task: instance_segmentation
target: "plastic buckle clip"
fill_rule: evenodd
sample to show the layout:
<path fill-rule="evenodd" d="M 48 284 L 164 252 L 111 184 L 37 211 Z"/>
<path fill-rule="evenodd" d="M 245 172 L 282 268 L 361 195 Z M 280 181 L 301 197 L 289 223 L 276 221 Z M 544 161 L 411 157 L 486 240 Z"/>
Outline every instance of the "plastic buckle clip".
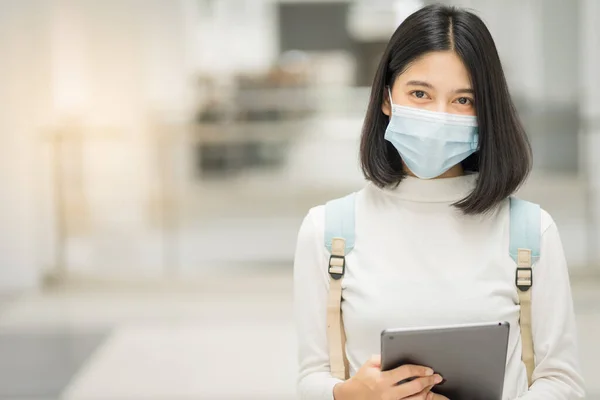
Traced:
<path fill-rule="evenodd" d="M 328 272 L 333 279 L 338 280 L 342 278 L 345 272 L 345 256 L 331 255 L 329 261 L 329 268 Z M 341 261 L 336 260 L 342 260 Z"/>
<path fill-rule="evenodd" d="M 532 287 L 533 281 L 533 277 L 532 268 L 528 267 L 529 268 L 517 268 L 515 282 L 518 289 L 522 291 L 527 291 Z"/>

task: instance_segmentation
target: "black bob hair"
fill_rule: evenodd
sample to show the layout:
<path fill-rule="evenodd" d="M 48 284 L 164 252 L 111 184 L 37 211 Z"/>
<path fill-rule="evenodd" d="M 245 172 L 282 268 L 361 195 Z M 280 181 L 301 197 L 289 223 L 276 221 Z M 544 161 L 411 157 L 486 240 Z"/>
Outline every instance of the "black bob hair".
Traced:
<path fill-rule="evenodd" d="M 440 5 L 429 5 L 415 12 L 400 25 L 392 36 L 382 57 L 373 82 L 369 104 L 363 126 L 360 147 L 361 166 L 366 179 L 381 188 L 400 184 L 405 175 L 401 158 L 394 146 L 383 138 L 389 119 L 382 111 L 382 105 L 387 94 L 387 86 L 392 87 L 395 79 L 407 69 L 413 61 L 429 52 L 450 50 L 455 52 L 463 62 L 470 74 L 479 129 L 479 149 L 461 163 L 465 171 L 478 172 L 479 176 L 475 188 L 468 196 L 453 205 L 467 214 L 480 214 L 493 210 L 495 206 L 515 192 L 526 179 L 532 167 L 532 156 L 530 144 L 511 98 L 498 54 L 492 36 L 482 20 L 471 12 L 458 8 Z"/>

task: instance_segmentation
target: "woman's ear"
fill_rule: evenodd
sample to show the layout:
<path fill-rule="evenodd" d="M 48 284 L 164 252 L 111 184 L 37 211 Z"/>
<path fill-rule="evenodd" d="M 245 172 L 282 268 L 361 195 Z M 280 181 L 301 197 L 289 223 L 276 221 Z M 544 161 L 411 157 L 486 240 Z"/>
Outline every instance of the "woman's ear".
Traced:
<path fill-rule="evenodd" d="M 383 98 L 383 100 L 381 108 L 383 113 L 389 117 L 390 115 L 391 117 L 391 108 L 389 96 L 389 92 L 388 91 L 386 87 L 386 89 Z"/>

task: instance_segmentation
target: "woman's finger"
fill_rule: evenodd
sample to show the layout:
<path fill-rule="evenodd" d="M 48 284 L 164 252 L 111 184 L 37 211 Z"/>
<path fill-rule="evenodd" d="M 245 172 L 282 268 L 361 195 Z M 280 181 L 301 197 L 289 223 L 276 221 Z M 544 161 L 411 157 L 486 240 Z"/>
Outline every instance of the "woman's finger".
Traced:
<path fill-rule="evenodd" d="M 393 370 L 389 371 L 383 372 L 383 377 L 390 382 L 391 386 L 392 385 L 405 380 L 413 378 L 431 376 L 435 373 L 433 370 L 427 367 L 415 365 L 406 364 L 399 367 Z"/>
<path fill-rule="evenodd" d="M 403 400 L 430 400 L 433 398 L 432 395 L 431 390 L 434 386 L 432 385 L 425 388 L 425 389 L 418 393 L 409 397 L 404 398 Z"/>
<path fill-rule="evenodd" d="M 434 376 L 423 377 L 417 378 L 409 382 L 401 384 L 392 388 L 393 398 L 397 398 L 402 399 L 412 396 L 417 395 L 427 389 L 427 388 L 439 383 L 442 381 L 442 377 L 439 375 L 432 375 Z"/>

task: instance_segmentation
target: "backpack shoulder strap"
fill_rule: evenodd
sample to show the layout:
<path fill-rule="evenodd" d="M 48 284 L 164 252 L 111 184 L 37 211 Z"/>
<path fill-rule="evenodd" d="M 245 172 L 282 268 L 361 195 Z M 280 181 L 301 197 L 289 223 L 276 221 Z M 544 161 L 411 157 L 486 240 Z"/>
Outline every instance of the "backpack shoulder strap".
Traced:
<path fill-rule="evenodd" d="M 345 333 L 341 311 L 342 289 L 342 279 L 345 273 L 346 263 L 346 257 L 354 247 L 355 241 L 355 192 L 345 197 L 328 202 L 325 207 L 325 221 L 324 244 L 330 254 L 328 266 L 328 272 L 330 276 L 329 293 L 327 307 L 327 333 L 331 373 L 334 377 L 344 380 L 349 378 L 349 368 L 345 350 Z"/>
<path fill-rule="evenodd" d="M 522 360 L 526 367 L 529 387 L 533 383 L 532 379 L 535 363 L 531 322 L 531 288 L 533 284 L 533 264 L 539 260 L 540 256 L 541 226 L 541 209 L 539 205 L 512 197 L 510 197 L 510 228 L 509 251 L 510 255 L 517 264 L 515 282 L 519 298 L 520 308 L 520 314 L 519 323 L 521 332 L 522 348 Z"/>
<path fill-rule="evenodd" d="M 325 246 L 330 253 L 332 253 L 332 246 L 335 238 L 342 238 L 345 242 L 345 254 L 347 254 L 354 248 L 355 240 L 355 217 L 354 213 L 355 209 L 355 198 L 356 194 L 353 193 L 344 197 L 327 202 L 325 208 Z"/>

